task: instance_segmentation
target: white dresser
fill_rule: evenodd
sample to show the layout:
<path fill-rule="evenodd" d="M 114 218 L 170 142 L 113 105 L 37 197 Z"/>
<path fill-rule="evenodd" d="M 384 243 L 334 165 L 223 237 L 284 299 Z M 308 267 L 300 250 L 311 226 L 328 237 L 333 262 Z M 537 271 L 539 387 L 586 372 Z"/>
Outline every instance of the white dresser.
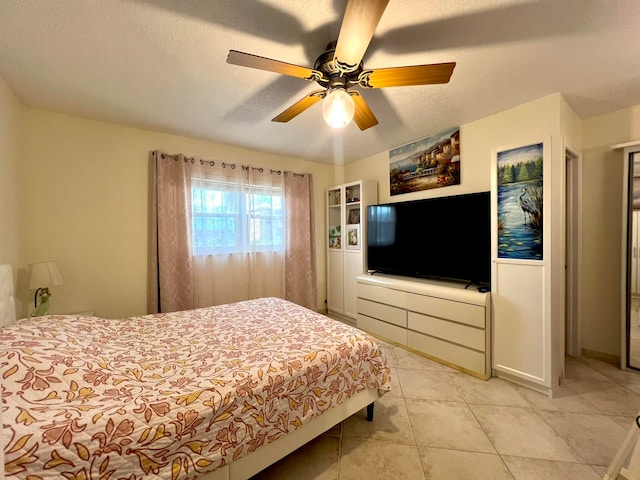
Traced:
<path fill-rule="evenodd" d="M 466 288 L 463 284 L 385 275 L 373 275 L 363 274 L 357 276 L 357 327 L 383 339 L 417 352 L 449 366 L 483 379 L 488 379 L 491 375 L 491 304 L 490 293 L 478 292 L 475 287 Z"/>

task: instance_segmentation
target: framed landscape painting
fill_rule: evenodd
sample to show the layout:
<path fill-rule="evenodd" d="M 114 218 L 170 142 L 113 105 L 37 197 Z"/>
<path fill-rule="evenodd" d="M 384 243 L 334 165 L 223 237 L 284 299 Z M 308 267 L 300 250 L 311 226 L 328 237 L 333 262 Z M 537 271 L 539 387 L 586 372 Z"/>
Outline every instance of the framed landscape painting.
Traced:
<path fill-rule="evenodd" d="M 497 217 L 498 239 L 498 258 L 536 260 L 543 260 L 543 143 L 537 143 L 521 147 L 502 151 L 497 153 Z"/>
<path fill-rule="evenodd" d="M 389 151 L 390 173 L 390 194 L 395 195 L 414 192 L 429 189 L 460 184 L 460 134 L 459 127 L 456 127 L 394 149 Z"/>

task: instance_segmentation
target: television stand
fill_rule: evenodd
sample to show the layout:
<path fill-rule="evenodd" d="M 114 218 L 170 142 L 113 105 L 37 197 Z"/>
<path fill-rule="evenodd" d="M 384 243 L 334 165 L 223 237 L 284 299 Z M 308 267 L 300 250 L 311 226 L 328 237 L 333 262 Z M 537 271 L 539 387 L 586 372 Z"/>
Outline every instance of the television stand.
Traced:
<path fill-rule="evenodd" d="M 491 309 L 490 293 L 467 289 L 464 283 L 460 283 L 378 274 L 374 275 L 362 274 L 357 276 L 357 327 L 383 340 L 407 349 L 464 372 L 485 380 L 491 376 Z"/>

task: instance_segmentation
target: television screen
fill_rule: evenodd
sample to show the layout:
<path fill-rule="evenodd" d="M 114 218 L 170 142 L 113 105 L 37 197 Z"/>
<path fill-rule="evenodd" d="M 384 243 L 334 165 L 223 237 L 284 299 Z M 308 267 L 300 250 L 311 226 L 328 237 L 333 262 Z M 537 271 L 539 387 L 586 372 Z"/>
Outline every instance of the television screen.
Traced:
<path fill-rule="evenodd" d="M 369 272 L 384 273 L 405 276 L 451 280 L 488 286 L 490 282 L 491 235 L 490 230 L 490 191 L 468 194 L 411 201 L 372 205 L 367 208 L 367 263 Z"/>

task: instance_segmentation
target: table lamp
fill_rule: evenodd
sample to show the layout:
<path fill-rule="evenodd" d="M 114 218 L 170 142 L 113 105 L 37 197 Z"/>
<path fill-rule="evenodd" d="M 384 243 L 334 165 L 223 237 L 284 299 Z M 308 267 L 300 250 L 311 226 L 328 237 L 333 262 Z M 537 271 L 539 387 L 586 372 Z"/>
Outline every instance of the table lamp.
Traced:
<path fill-rule="evenodd" d="M 36 263 L 31 265 L 30 282 L 30 289 L 36 289 L 34 297 L 34 309 L 31 314 L 31 317 L 47 315 L 49 308 L 49 301 L 51 294 L 48 287 L 60 285 L 63 283 L 63 278 L 59 271 L 55 262 L 49 261 Z"/>

